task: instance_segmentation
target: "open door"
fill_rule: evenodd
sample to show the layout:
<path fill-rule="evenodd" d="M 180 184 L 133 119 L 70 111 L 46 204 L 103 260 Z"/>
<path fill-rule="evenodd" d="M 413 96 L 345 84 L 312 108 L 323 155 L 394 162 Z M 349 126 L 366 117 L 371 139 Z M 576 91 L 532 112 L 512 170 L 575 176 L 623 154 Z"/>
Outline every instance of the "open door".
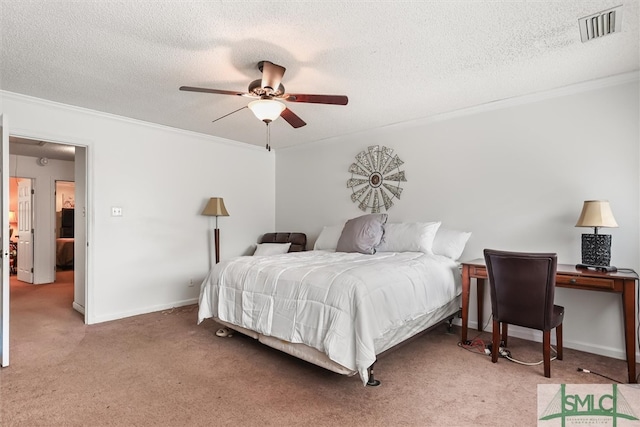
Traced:
<path fill-rule="evenodd" d="M 17 280 L 28 283 L 34 283 L 33 264 L 34 253 L 33 242 L 33 213 L 32 209 L 33 203 L 33 196 L 32 192 L 33 184 L 31 179 L 20 178 L 18 182 L 18 251 Z"/>
<path fill-rule="evenodd" d="M 0 270 L 1 277 L 0 298 L 0 363 L 3 368 L 9 365 L 9 297 L 10 293 L 9 268 L 9 241 L 10 237 L 9 228 L 9 147 L 9 139 L 6 116 L 1 114 L 0 119 L 0 171 L 1 181 L 0 190 L 1 206 L 0 213 L 1 233 L 1 239 L 2 249 L 0 253 L 1 257 Z"/>
<path fill-rule="evenodd" d="M 73 306 L 76 310 L 84 315 L 85 323 L 88 323 L 89 317 L 88 307 L 87 303 L 88 299 L 87 273 L 88 269 L 87 260 L 88 243 L 87 222 L 87 147 L 75 146 L 75 188 L 74 195 L 75 199 L 74 238 L 75 242 L 74 249 L 74 299 Z"/>

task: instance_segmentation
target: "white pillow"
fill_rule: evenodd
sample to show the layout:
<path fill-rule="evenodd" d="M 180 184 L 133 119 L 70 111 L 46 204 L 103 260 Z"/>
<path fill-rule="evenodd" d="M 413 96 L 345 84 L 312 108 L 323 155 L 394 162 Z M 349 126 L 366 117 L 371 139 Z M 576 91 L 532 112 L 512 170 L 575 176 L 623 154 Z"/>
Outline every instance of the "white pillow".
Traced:
<path fill-rule="evenodd" d="M 253 255 L 256 256 L 265 256 L 283 254 L 288 253 L 291 243 L 262 243 L 257 245 L 256 249 Z"/>
<path fill-rule="evenodd" d="M 344 227 L 344 223 L 338 225 L 328 226 L 323 227 L 323 228 L 314 245 L 313 250 L 335 250 Z"/>
<path fill-rule="evenodd" d="M 377 248 L 377 252 L 421 252 L 431 254 L 434 240 L 437 231 L 442 222 L 416 223 L 389 223 L 385 225 L 385 232 L 382 243 Z"/>
<path fill-rule="evenodd" d="M 437 255 L 442 255 L 457 261 L 461 256 L 467 242 L 472 234 L 471 232 L 467 232 L 443 228 L 439 228 L 436 234 L 433 244 L 433 253 Z"/>

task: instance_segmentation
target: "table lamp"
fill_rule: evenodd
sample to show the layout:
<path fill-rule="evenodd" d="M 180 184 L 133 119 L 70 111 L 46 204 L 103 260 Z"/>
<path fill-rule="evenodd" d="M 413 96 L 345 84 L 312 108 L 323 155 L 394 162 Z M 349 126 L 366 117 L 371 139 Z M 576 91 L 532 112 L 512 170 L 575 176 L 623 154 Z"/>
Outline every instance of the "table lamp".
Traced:
<path fill-rule="evenodd" d="M 619 226 L 614 218 L 608 201 L 598 200 L 590 200 L 584 202 L 583 209 L 575 227 L 594 227 L 594 234 L 582 234 L 582 263 L 575 266 L 578 268 L 592 268 L 603 271 L 610 272 L 618 271 L 616 267 L 610 266 L 611 250 L 611 235 L 603 234 L 598 234 L 598 228 L 603 227 L 608 227 L 613 228 Z"/>
<path fill-rule="evenodd" d="M 219 216 L 229 216 L 229 214 L 225 207 L 224 203 L 223 198 L 214 197 L 210 198 L 207 204 L 202 212 L 202 215 L 209 216 L 215 216 L 216 220 L 215 221 L 214 237 L 215 241 L 215 260 L 216 264 L 218 263 L 220 258 L 219 255 L 219 243 L 220 239 L 218 226 L 217 221 Z"/>

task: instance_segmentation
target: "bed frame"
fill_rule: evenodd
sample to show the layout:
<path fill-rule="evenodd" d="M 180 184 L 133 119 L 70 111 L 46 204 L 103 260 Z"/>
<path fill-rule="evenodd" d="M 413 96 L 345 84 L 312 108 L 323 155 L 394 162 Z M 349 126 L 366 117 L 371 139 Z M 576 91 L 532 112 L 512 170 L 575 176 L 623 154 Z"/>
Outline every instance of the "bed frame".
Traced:
<path fill-rule="evenodd" d="M 348 376 L 356 375 L 358 371 L 353 371 L 329 359 L 327 355 L 315 349 L 304 344 L 296 343 L 292 343 L 269 336 L 263 335 L 242 327 L 228 323 L 217 318 L 212 319 L 222 325 L 228 330 L 230 329 L 241 333 L 257 340 L 263 344 L 288 354 L 336 373 Z M 447 324 L 448 332 L 451 333 L 453 319 L 460 314 L 459 306 L 455 312 L 448 314 L 443 318 L 438 319 L 425 329 L 417 333 L 410 338 L 377 354 L 376 357 L 378 358 L 395 350 L 443 324 Z M 377 386 L 382 383 L 374 377 L 374 363 L 368 369 L 369 378 L 367 382 L 367 386 Z M 232 336 L 228 332 L 225 336 Z M 460 305 L 457 301 L 455 305 Z"/>
<path fill-rule="evenodd" d="M 232 336 L 231 330 L 236 331 L 255 339 L 268 346 L 303 360 L 339 374 L 350 376 L 356 375 L 358 371 L 353 371 L 333 361 L 326 354 L 304 344 L 292 343 L 269 336 L 262 335 L 252 330 L 228 323 L 217 318 L 212 319 L 218 323 L 224 326 L 225 333 L 215 335 L 220 336 Z M 397 349 L 441 325 L 447 323 L 449 332 L 451 332 L 453 319 L 461 312 L 459 301 L 456 299 L 436 311 L 421 331 L 404 341 L 382 351 L 375 356 L 379 357 Z M 307 239 L 306 234 L 297 232 L 276 232 L 264 234 L 260 243 L 292 243 L 289 252 L 297 252 L 306 250 Z M 368 369 L 369 379 L 366 386 L 377 386 L 381 384 L 380 380 L 375 379 L 373 369 L 374 363 Z"/>

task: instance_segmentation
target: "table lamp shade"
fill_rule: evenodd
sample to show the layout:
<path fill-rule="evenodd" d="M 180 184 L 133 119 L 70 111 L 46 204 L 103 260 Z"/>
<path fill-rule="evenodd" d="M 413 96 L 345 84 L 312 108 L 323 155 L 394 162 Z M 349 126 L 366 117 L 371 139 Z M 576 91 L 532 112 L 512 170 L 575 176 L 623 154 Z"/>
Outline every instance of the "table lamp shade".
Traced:
<path fill-rule="evenodd" d="M 583 208 L 581 214 L 576 224 L 576 227 L 619 227 L 613 215 L 608 201 L 592 200 L 590 201 L 584 201 Z"/>

